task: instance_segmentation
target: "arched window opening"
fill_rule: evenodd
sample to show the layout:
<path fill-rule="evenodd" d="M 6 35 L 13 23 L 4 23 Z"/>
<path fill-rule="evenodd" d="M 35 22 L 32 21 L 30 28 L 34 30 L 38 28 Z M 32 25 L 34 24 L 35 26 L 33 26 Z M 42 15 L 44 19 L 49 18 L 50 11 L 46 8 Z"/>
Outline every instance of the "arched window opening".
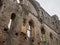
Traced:
<path fill-rule="evenodd" d="M 9 21 L 8 25 L 8 29 L 10 29 L 12 21 L 15 19 L 16 15 L 17 14 L 13 13 L 11 15 L 11 19 Z"/>
<path fill-rule="evenodd" d="M 35 34 L 34 29 L 34 21 L 31 19 L 28 23 L 27 35 L 28 36 L 27 40 L 28 39 L 31 45 L 34 45 L 34 36 L 35 36 L 34 32 Z"/>
<path fill-rule="evenodd" d="M 50 34 L 50 38 L 53 39 L 53 36 L 51 32 Z"/>
<path fill-rule="evenodd" d="M 44 34 L 45 34 L 45 30 L 43 26 L 41 29 L 41 33 Z"/>
<path fill-rule="evenodd" d="M 30 27 L 34 28 L 32 27 L 34 27 L 34 23 L 33 20 L 30 20 L 29 23 Z"/>
<path fill-rule="evenodd" d="M 34 24 L 33 20 L 31 20 L 28 22 L 29 24 L 27 31 L 27 35 L 30 39 L 31 36 L 31 32 L 33 27 L 34 29 Z"/>
<path fill-rule="evenodd" d="M 16 14 L 14 13 L 11 14 L 11 19 L 14 20 L 16 16 Z"/>
<path fill-rule="evenodd" d="M 45 30 L 44 27 L 41 27 L 41 32 L 42 36 L 41 34 L 41 40 L 43 43 L 46 42 Z"/>

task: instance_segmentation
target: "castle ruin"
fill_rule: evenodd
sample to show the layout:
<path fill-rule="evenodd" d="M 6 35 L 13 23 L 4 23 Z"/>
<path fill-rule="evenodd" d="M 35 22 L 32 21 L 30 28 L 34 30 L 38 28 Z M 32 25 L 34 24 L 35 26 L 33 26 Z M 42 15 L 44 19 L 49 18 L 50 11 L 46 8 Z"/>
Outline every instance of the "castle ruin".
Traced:
<path fill-rule="evenodd" d="M 57 15 L 50 16 L 40 5 L 36 0 L 0 0 L 0 45 L 60 45 L 60 21 Z"/>

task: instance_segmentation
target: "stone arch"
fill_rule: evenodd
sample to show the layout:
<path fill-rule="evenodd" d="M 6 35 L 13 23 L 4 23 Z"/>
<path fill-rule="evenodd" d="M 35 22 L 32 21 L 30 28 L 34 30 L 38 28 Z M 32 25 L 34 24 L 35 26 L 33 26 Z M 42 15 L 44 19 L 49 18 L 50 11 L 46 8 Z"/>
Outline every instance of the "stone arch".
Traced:
<path fill-rule="evenodd" d="M 11 19 L 14 20 L 16 16 L 16 14 L 14 13 L 11 14 Z"/>
<path fill-rule="evenodd" d="M 16 15 L 15 13 L 11 13 L 10 20 L 9 21 L 8 28 L 10 29 L 12 21 L 15 19 Z"/>
<path fill-rule="evenodd" d="M 34 26 L 34 20 L 30 19 L 28 22 L 28 26 L 27 33 L 28 39 L 31 43 L 30 44 L 32 45 L 34 42 L 35 31 Z"/>
<path fill-rule="evenodd" d="M 28 22 L 31 27 L 34 27 L 34 21 L 32 19 Z"/>
<path fill-rule="evenodd" d="M 27 32 L 28 30 L 27 34 L 28 32 L 31 33 L 27 36 L 31 37 L 35 37 L 33 36 L 34 34 L 33 35 L 34 32 L 34 22 L 31 18 L 28 22 L 28 27 Z"/>
<path fill-rule="evenodd" d="M 46 44 L 46 34 L 44 26 L 42 26 L 41 29 L 41 40 L 43 45 Z"/>
<path fill-rule="evenodd" d="M 44 34 L 45 34 L 45 30 L 44 27 L 41 27 L 41 33 Z"/>

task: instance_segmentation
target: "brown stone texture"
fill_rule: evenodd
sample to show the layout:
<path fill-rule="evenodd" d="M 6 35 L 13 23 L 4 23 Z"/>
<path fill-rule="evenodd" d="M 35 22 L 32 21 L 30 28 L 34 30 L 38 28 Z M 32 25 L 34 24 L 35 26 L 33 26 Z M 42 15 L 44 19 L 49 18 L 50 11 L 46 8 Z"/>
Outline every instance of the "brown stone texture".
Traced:
<path fill-rule="evenodd" d="M 17 0 L 0 0 L 1 4 L 0 2 L 0 45 L 60 45 L 60 22 L 59 18 L 55 15 L 51 16 L 44 10 L 36 0 L 18 0 L 21 2 L 19 3 L 18 4 Z"/>

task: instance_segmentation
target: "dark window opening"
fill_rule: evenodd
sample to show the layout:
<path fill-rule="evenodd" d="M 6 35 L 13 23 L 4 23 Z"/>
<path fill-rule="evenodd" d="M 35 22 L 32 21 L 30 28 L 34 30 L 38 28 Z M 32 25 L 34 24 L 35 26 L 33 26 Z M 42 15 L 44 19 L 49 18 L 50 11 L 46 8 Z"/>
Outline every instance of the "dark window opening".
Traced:
<path fill-rule="evenodd" d="M 43 16 L 43 11 L 42 14 Z"/>
<path fill-rule="evenodd" d="M 33 38 L 32 41 L 33 42 L 34 42 Z"/>
<path fill-rule="evenodd" d="M 53 39 L 53 36 L 51 32 L 50 34 L 50 38 Z"/>
<path fill-rule="evenodd" d="M 29 22 L 30 27 L 34 27 L 34 23 L 31 19 Z"/>
<path fill-rule="evenodd" d="M 5 43 L 5 41 L 2 42 Z"/>
<path fill-rule="evenodd" d="M 14 13 L 11 14 L 11 19 L 14 20 L 16 16 L 16 14 Z"/>
<path fill-rule="evenodd" d="M 0 0 L 0 7 L 3 5 L 2 0 Z"/>
<path fill-rule="evenodd" d="M 39 21 L 42 23 L 42 19 L 40 17 Z"/>
<path fill-rule="evenodd" d="M 41 33 L 44 34 L 45 34 L 45 30 L 43 26 L 41 29 Z"/>
<path fill-rule="evenodd" d="M 18 36 L 18 33 L 15 33 L 16 36 Z"/>
<path fill-rule="evenodd" d="M 25 39 L 27 39 L 26 36 Z"/>
<path fill-rule="evenodd" d="M 4 32 L 5 30 L 7 33 L 8 28 L 4 28 Z"/>

